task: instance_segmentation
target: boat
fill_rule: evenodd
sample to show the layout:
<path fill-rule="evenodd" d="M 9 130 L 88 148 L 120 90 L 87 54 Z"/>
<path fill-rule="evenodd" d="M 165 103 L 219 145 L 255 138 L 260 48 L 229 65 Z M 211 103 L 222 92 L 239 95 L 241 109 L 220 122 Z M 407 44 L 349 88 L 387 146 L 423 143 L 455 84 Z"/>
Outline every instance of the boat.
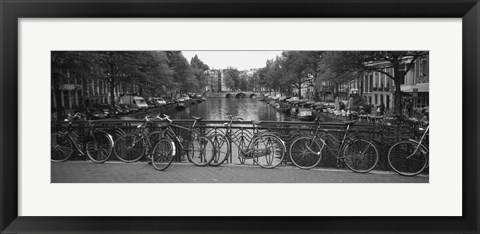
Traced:
<path fill-rule="evenodd" d="M 291 107 L 289 111 L 290 115 L 294 115 L 294 116 L 298 115 L 299 108 L 297 107 Z"/>
<path fill-rule="evenodd" d="M 304 107 L 308 107 L 308 108 L 312 106 L 315 102 L 313 101 L 308 101 L 304 103 L 303 106 Z"/>
<path fill-rule="evenodd" d="M 314 116 L 311 109 L 309 108 L 299 108 L 298 110 L 298 114 L 297 116 L 300 120 L 305 121 L 312 121 L 314 120 Z"/>
<path fill-rule="evenodd" d="M 177 109 L 185 109 L 186 107 L 186 106 L 185 102 L 178 102 L 176 108 Z"/>

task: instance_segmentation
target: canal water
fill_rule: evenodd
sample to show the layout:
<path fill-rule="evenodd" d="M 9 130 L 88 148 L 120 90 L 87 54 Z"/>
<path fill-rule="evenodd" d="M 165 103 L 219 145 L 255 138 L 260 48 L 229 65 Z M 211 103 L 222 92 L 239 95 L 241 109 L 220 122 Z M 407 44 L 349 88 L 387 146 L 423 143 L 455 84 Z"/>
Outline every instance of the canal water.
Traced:
<path fill-rule="evenodd" d="M 299 121 L 294 117 L 292 117 L 276 110 L 265 102 L 260 101 L 259 99 L 249 98 L 210 98 L 205 101 L 188 106 L 182 110 L 178 110 L 174 109 L 165 113 L 175 119 L 191 119 L 191 116 L 195 116 L 202 117 L 206 120 L 227 120 L 226 114 L 229 113 L 240 117 L 247 121 L 254 120 L 258 120 L 262 121 L 266 120 L 275 121 Z"/>

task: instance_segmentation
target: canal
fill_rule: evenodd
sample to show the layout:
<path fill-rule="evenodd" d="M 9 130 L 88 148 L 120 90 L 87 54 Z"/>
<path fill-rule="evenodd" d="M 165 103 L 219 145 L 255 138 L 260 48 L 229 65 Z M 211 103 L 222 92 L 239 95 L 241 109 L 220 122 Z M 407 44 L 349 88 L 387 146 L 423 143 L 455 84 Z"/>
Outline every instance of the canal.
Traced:
<path fill-rule="evenodd" d="M 202 117 L 206 120 L 223 120 L 227 119 L 226 114 L 229 113 L 240 117 L 247 121 L 254 120 L 258 120 L 265 121 L 263 120 L 278 121 L 299 121 L 294 117 L 290 116 L 276 110 L 265 102 L 260 101 L 259 99 L 249 98 L 210 98 L 205 101 L 188 106 L 182 110 L 173 109 L 165 113 L 175 119 L 191 119 L 191 116 L 195 116 Z"/>

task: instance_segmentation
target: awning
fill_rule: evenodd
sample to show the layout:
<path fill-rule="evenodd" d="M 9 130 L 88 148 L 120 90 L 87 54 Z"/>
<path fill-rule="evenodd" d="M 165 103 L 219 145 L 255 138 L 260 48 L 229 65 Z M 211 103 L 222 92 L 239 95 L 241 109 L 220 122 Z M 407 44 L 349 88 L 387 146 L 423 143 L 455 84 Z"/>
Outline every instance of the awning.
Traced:
<path fill-rule="evenodd" d="M 429 92 L 429 83 L 419 83 L 421 84 L 411 85 L 403 85 L 401 86 L 401 90 L 402 92 L 406 92 L 410 93 L 413 92 L 414 89 L 418 89 L 418 92 Z"/>

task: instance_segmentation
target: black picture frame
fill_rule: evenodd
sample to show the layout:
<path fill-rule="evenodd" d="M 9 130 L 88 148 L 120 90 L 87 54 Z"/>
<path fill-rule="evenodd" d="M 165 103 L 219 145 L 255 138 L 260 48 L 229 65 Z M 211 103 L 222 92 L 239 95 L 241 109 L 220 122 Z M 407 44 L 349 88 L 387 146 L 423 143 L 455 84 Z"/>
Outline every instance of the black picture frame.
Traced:
<path fill-rule="evenodd" d="M 2 233 L 25 233 L 29 232 L 58 233 L 81 233 L 85 232 L 108 233 L 193 233 L 234 233 L 336 232 L 417 232 L 479 233 L 478 215 L 479 208 L 478 135 L 478 102 L 479 82 L 480 6 L 477 0 L 417 0 L 413 1 L 397 0 L 262 0 L 255 1 L 221 0 L 146 0 L 142 1 L 128 0 L 117 1 L 67 0 L 62 1 L 54 0 L 0 0 L 1 29 L 0 130 L 0 210 L 0 229 Z M 463 62 L 462 71 L 463 107 L 463 186 L 463 217 L 457 217 L 22 217 L 18 216 L 18 161 L 18 86 L 18 18 L 37 18 L 77 17 L 99 18 L 148 17 L 230 17 L 251 18 L 329 17 L 342 18 L 363 17 L 376 18 L 380 17 L 395 18 L 462 18 Z"/>

